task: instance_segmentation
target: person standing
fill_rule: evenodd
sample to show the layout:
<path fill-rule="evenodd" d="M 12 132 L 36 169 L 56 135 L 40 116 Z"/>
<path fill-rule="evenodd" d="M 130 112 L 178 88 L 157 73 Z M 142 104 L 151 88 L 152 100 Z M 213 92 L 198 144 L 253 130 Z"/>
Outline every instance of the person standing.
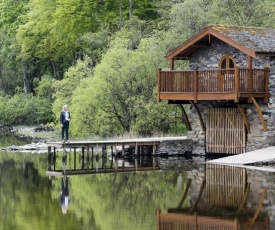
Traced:
<path fill-rule="evenodd" d="M 60 114 L 60 122 L 62 129 L 61 136 L 62 134 L 62 141 L 70 142 L 69 141 L 69 135 L 68 133 L 70 120 L 71 118 L 69 110 L 68 112 L 68 107 L 69 106 L 65 105 L 64 104 L 62 112 Z M 63 138 L 66 136 L 66 139 Z"/>

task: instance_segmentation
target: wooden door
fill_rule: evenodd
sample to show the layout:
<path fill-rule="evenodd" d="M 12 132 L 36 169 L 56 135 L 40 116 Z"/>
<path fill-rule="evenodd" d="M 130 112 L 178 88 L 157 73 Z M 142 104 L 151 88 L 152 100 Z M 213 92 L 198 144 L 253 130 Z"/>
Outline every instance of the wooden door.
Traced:
<path fill-rule="evenodd" d="M 237 154 L 245 152 L 246 135 L 244 122 L 242 116 L 240 112 L 237 108 L 207 108 L 206 129 L 206 153 L 220 153 L 233 154 Z"/>

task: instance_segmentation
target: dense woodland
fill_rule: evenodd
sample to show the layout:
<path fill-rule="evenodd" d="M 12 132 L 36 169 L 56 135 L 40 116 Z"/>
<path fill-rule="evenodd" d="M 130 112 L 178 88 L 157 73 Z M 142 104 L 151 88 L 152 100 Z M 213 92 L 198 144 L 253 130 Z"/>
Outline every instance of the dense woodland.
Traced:
<path fill-rule="evenodd" d="M 95 1 L 79 0 L 0 0 L 0 35 L 0 124 L 20 125 L 49 124 L 58 126 L 59 114 L 63 104 L 67 104 L 72 114 L 71 133 L 76 136 L 89 136 L 93 135 L 105 137 L 128 133 L 143 136 L 148 136 L 154 134 L 182 134 L 185 130 L 179 109 L 173 105 L 169 105 L 165 102 L 157 103 L 156 98 L 156 68 L 167 68 L 168 64 L 165 60 L 165 55 L 208 24 L 221 24 L 275 28 L 275 0 L 113 0 L 101 0 Z M 187 63 L 182 62 L 177 68 L 187 68 Z"/>

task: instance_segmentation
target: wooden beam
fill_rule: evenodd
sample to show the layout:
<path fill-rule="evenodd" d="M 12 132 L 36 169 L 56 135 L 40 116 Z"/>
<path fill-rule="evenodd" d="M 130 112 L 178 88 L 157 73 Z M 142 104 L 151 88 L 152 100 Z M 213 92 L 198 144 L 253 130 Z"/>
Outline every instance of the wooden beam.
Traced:
<path fill-rule="evenodd" d="M 193 88 L 194 94 L 194 102 L 196 103 L 197 102 L 197 98 L 198 86 L 198 74 L 197 67 L 194 71 L 194 90 Z"/>
<path fill-rule="evenodd" d="M 239 214 L 243 208 L 247 201 L 249 192 L 250 192 L 250 184 L 252 183 L 248 183 L 246 189 L 243 199 L 238 209 L 237 214 Z"/>
<path fill-rule="evenodd" d="M 185 190 L 181 200 L 179 203 L 177 208 L 181 208 L 182 205 L 188 193 L 188 191 L 192 181 L 189 177 L 188 180 L 186 184 Z"/>
<path fill-rule="evenodd" d="M 174 58 L 170 59 L 170 70 L 174 70 L 174 59 L 172 59 Z"/>
<path fill-rule="evenodd" d="M 245 126 L 248 133 L 251 133 L 250 128 L 250 126 L 247 118 L 245 112 L 244 114 L 244 110 L 238 103 L 237 106 L 242 115 Z"/>
<path fill-rule="evenodd" d="M 264 187 L 263 190 L 261 197 L 259 201 L 258 206 L 254 214 L 252 220 L 251 218 L 250 226 L 254 226 L 252 225 L 256 222 L 255 221 L 257 218 L 262 208 L 263 202 L 266 196 L 267 191 L 267 187 Z"/>
<path fill-rule="evenodd" d="M 162 101 L 160 99 L 160 89 L 161 85 L 160 87 L 161 81 L 160 79 L 161 75 L 161 69 L 160 67 L 157 71 L 157 85 L 158 89 L 157 96 L 157 102 L 158 102 Z"/>
<path fill-rule="evenodd" d="M 159 230 L 160 230 L 160 209 L 157 209 L 156 218 L 156 229 Z"/>
<path fill-rule="evenodd" d="M 268 103 L 268 102 L 269 96 L 270 98 L 268 87 L 269 89 L 269 68 L 266 67 L 264 70 L 264 84 L 265 94 L 264 103 Z"/>
<path fill-rule="evenodd" d="M 255 52 L 251 49 L 245 46 L 244 46 L 237 42 L 231 39 L 219 32 L 215 30 L 210 27 L 208 27 L 198 33 L 190 39 L 185 42 L 166 55 L 166 60 L 169 60 L 176 57 L 178 55 L 189 48 L 193 46 L 207 36 L 213 36 L 228 44 L 250 56 L 254 58 L 256 58 L 256 56 Z"/>
<path fill-rule="evenodd" d="M 203 131 L 207 130 L 206 129 L 205 125 L 203 121 L 202 116 L 196 104 L 192 101 L 189 102 L 194 106 L 194 107 L 196 110 L 199 117 L 200 124 L 202 128 Z"/>
<path fill-rule="evenodd" d="M 234 86 L 235 90 L 235 97 L 234 102 L 238 103 L 239 102 L 239 98 L 240 84 L 240 69 L 237 65 L 235 69 L 235 79 L 234 84 L 235 88 Z"/>
<path fill-rule="evenodd" d="M 248 102 L 250 103 L 252 102 L 252 98 L 253 84 L 253 79 L 252 64 L 252 57 L 250 56 L 248 56 L 248 87 L 249 95 Z"/>
<path fill-rule="evenodd" d="M 182 114 L 182 118 L 185 124 L 188 131 L 191 131 L 192 129 L 187 115 L 184 108 L 181 104 L 178 104 L 178 105 L 181 110 Z"/>
<path fill-rule="evenodd" d="M 252 101 L 258 113 L 260 119 L 262 123 L 263 129 L 265 131 L 267 131 L 267 127 L 265 122 L 260 108 L 254 97 L 252 97 Z"/>
<path fill-rule="evenodd" d="M 204 179 L 201 185 L 200 189 L 199 194 L 195 203 L 190 210 L 191 213 L 195 210 L 201 198 L 204 188 L 205 188 L 206 180 Z"/>

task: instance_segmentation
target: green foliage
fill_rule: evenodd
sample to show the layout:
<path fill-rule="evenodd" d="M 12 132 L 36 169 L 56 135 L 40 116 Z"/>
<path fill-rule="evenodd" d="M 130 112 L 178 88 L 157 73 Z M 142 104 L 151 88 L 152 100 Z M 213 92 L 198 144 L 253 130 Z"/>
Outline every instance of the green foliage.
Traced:
<path fill-rule="evenodd" d="M 39 99 L 35 97 L 30 94 L 26 94 L 21 92 L 17 92 L 13 97 L 1 97 L 0 110 L 0 123 L 4 124 L 15 125 L 32 125 L 51 122 L 53 119 L 53 114 L 51 110 L 51 104 L 44 99 Z"/>
<path fill-rule="evenodd" d="M 270 0 L 245 0 L 241 1 L 237 0 L 225 0 L 223 1 L 214 1 L 211 7 L 211 11 L 207 15 L 213 14 L 210 16 L 212 19 L 212 23 L 217 23 L 234 25 L 245 26 L 268 27 L 274 28 L 275 10 L 275 5 L 274 1 Z"/>
<path fill-rule="evenodd" d="M 174 116 L 171 116 L 171 107 L 165 103 L 160 104 L 156 103 L 156 70 L 157 64 L 163 51 L 156 45 L 146 43 L 152 40 L 148 39 L 142 40 L 142 47 L 132 51 L 133 45 L 129 45 L 127 37 L 131 32 L 125 32 L 125 35 L 122 31 L 116 34 L 119 35 L 111 41 L 112 47 L 104 56 L 101 63 L 96 66 L 95 70 L 94 77 L 83 80 L 76 90 L 72 97 L 72 111 L 77 120 L 73 121 L 71 128 L 73 134 L 78 136 L 97 135 L 105 137 L 116 135 L 121 135 L 124 133 L 133 133 L 137 135 L 146 136 L 161 132 L 169 133 L 169 127 L 175 123 Z M 153 50 L 148 53 L 148 47 Z"/>
<path fill-rule="evenodd" d="M 0 28 L 7 31 L 9 35 L 15 33 L 17 28 L 22 24 L 21 16 L 25 14 L 27 11 L 26 5 L 28 4 L 29 0 L 13 1 L 15 0 L 0 0 L 0 10 L 1 14 L 0 21 Z"/>
<path fill-rule="evenodd" d="M 156 69 L 161 68 L 170 68 L 165 60 L 165 55 L 208 24 L 221 23 L 246 26 L 274 27 L 275 0 L 243 0 L 177 0 L 173 1 L 157 0 L 110 0 L 106 1 L 68 0 L 26 0 L 15 3 L 11 0 L 0 0 L 1 17 L 0 22 L 0 89 L 2 93 L 1 112 L 1 120 L 10 123 L 26 122 L 25 115 L 34 111 L 40 118 L 34 118 L 32 122 L 52 121 L 51 115 L 44 112 L 54 110 L 56 124 L 63 104 L 68 104 L 73 116 L 71 130 L 76 135 L 87 136 L 92 135 L 107 136 L 132 132 L 138 135 L 151 135 L 158 132 L 171 133 L 185 132 L 178 115 L 178 111 L 172 106 L 165 103 L 156 103 Z M 17 87 L 22 87 L 29 101 L 22 96 L 22 117 L 18 116 L 19 111 L 10 109 L 17 103 L 21 104 L 18 97 Z M 175 69 L 181 69 L 188 68 L 187 62 L 175 62 Z M 34 91 L 36 96 L 30 96 Z M 16 115 L 12 114 L 14 110 Z"/>
<path fill-rule="evenodd" d="M 54 95 L 53 95 L 55 100 L 53 104 L 53 111 L 55 115 L 56 119 L 56 124 L 59 124 L 59 115 L 61 111 L 64 104 L 66 104 L 69 106 L 69 110 L 72 110 L 73 108 L 71 101 L 77 87 L 81 82 L 83 80 L 87 78 L 92 76 L 93 72 L 93 70 L 91 67 L 92 60 L 87 56 L 85 56 L 83 62 L 82 60 L 78 60 L 75 66 L 72 66 L 65 74 L 65 78 L 61 81 L 54 81 L 53 83 L 54 91 Z M 72 120 L 74 116 L 72 112 Z M 77 106 L 81 106 L 82 101 L 81 103 Z"/>
<path fill-rule="evenodd" d="M 36 95 L 38 98 L 48 100 L 46 101 L 51 102 L 53 97 L 53 89 L 52 80 L 50 76 L 46 75 L 44 77 L 43 75 L 41 81 L 38 82 L 38 86 L 35 89 Z"/>

